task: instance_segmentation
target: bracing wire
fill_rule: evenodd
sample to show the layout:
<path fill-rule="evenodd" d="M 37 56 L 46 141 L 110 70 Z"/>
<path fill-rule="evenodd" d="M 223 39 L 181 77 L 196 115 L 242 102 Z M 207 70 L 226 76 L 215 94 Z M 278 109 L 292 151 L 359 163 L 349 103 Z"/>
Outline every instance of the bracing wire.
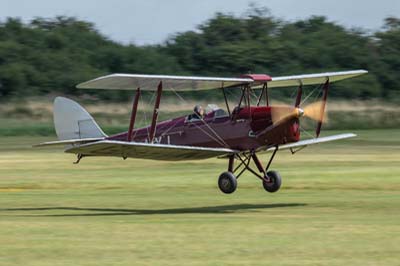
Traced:
<path fill-rule="evenodd" d="M 198 128 L 204 133 L 214 140 L 214 141 L 218 142 L 221 146 L 229 147 L 229 145 L 220 137 L 218 133 L 213 130 L 203 119 L 200 119 L 200 120 L 215 136 L 215 137 L 220 140 L 218 141 L 209 134 L 195 124 L 194 125 Z M 188 103 L 178 92 L 173 89 L 172 90 L 184 103 Z M 222 142 L 222 146 L 221 144 Z"/>
<path fill-rule="evenodd" d="M 230 147 L 224 142 L 222 142 L 218 139 L 209 134 L 209 133 L 194 123 L 193 124 L 194 126 L 200 130 L 205 134 L 211 138 L 212 140 L 216 141 L 219 145 L 227 147 Z M 222 138 L 221 140 L 223 141 Z"/>
<path fill-rule="evenodd" d="M 301 126 L 303 125 L 299 124 L 300 126 L 300 130 L 301 128 L 302 132 L 306 133 L 306 135 L 311 136 L 309 137 L 314 138 L 314 136 L 310 133 L 303 127 Z"/>
<path fill-rule="evenodd" d="M 314 94 L 317 89 L 321 88 L 322 85 L 319 85 L 315 87 L 304 99 L 301 103 L 300 105 L 302 105 Z"/>

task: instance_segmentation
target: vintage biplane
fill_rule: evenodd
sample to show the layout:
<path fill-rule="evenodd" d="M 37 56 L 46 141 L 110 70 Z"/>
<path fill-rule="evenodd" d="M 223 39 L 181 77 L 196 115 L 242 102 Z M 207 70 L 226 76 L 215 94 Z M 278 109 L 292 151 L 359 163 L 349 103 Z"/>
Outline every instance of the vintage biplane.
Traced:
<path fill-rule="evenodd" d="M 319 137 L 324 119 L 326 104 L 330 83 L 366 74 L 364 70 L 277 77 L 272 77 L 262 74 L 249 74 L 234 78 L 176 76 L 132 74 L 114 74 L 102 77 L 79 84 L 77 88 L 86 89 L 137 90 L 134 98 L 128 131 L 107 137 L 88 112 L 75 102 L 67 98 L 57 97 L 54 103 L 54 124 L 59 141 L 42 143 L 36 146 L 65 145 L 65 152 L 78 155 L 77 164 L 83 157 L 96 156 L 112 156 L 124 158 L 138 158 L 175 161 L 204 159 L 216 157 L 228 159 L 228 169 L 219 176 L 218 185 L 223 193 L 233 193 L 237 187 L 237 179 L 247 170 L 260 179 L 266 192 L 275 192 L 279 190 L 282 181 L 278 171 L 268 171 L 277 151 L 289 149 L 293 153 L 309 145 L 355 137 L 351 133 L 323 137 Z M 210 111 L 203 115 L 198 113 L 159 122 L 157 120 L 163 90 L 178 92 L 192 90 L 197 91 L 219 89 L 225 100 L 226 110 L 214 106 Z M 135 129 L 135 122 L 141 91 L 154 90 L 155 100 L 151 125 Z M 270 105 L 268 90 L 285 87 L 296 87 L 297 93 L 293 106 Z M 315 137 L 300 141 L 300 117 L 308 117 L 316 121 Z M 322 94 L 321 99 L 305 107 L 300 106 L 302 102 L 303 86 L 317 85 L 315 89 Z M 238 99 L 236 106 L 230 106 L 227 96 L 228 90 L 237 90 Z M 258 154 L 270 152 L 271 156 L 265 167 L 259 159 Z"/>

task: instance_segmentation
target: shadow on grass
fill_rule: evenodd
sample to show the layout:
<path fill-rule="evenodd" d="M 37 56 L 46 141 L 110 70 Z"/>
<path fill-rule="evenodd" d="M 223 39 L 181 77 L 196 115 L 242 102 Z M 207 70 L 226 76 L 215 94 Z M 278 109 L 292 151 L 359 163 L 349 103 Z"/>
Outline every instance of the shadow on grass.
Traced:
<path fill-rule="evenodd" d="M 125 209 L 103 208 L 91 208 L 69 207 L 54 207 L 32 208 L 18 208 L 0 209 L 0 212 L 21 212 L 44 211 L 82 211 L 85 213 L 46 214 L 37 215 L 35 214 L 23 215 L 17 215 L 20 216 L 33 216 L 56 217 L 81 216 L 107 216 L 130 215 L 152 215 L 175 214 L 205 214 L 234 213 L 243 210 L 247 210 L 268 209 L 277 208 L 298 207 L 305 206 L 308 204 L 300 203 L 282 203 L 278 204 L 238 204 L 232 205 L 212 206 L 188 208 L 158 209 Z"/>

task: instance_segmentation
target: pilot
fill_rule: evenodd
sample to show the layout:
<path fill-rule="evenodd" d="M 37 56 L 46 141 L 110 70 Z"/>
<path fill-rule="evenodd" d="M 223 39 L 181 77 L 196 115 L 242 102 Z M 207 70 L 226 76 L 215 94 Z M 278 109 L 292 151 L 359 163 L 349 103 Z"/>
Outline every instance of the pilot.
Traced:
<path fill-rule="evenodd" d="M 204 110 L 201 105 L 196 105 L 194 108 L 194 112 L 193 114 L 189 116 L 189 120 L 196 119 L 203 119 L 204 115 Z"/>

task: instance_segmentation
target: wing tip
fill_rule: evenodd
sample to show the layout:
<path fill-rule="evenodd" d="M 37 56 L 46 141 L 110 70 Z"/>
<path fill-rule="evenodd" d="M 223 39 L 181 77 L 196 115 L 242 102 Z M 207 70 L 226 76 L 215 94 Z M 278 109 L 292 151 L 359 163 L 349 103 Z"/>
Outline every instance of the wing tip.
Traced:
<path fill-rule="evenodd" d="M 360 75 L 368 74 L 370 72 L 368 70 L 364 69 L 360 69 L 358 70 L 354 70 L 353 72 Z"/>
<path fill-rule="evenodd" d="M 113 74 L 111 74 L 98 77 L 78 84 L 75 87 L 79 89 L 96 89 L 96 87 L 95 86 L 91 86 L 92 83 L 103 79 L 113 77 L 122 76 L 125 74 L 115 73 Z"/>

